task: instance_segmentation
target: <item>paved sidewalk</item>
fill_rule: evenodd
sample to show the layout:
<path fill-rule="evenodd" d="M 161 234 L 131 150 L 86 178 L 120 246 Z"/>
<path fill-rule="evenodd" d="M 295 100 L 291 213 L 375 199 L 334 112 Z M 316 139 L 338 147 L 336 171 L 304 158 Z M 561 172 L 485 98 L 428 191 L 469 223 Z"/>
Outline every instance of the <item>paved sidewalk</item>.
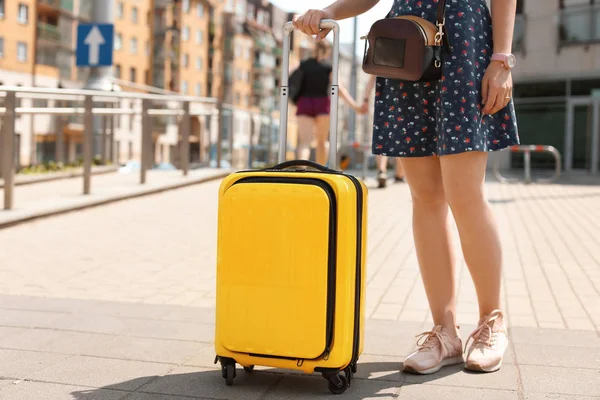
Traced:
<path fill-rule="evenodd" d="M 124 173 L 113 173 L 91 176 L 91 195 L 83 195 L 83 177 L 70 179 L 49 181 L 23 186 L 16 186 L 14 190 L 14 200 L 13 209 L 7 211 L 0 209 L 0 228 L 37 218 L 61 213 L 130 198 L 186 186 L 220 178 L 227 175 L 228 171 L 223 169 L 209 168 L 190 170 L 186 178 L 180 170 L 167 171 L 151 170 L 147 171 L 146 184 L 140 185 L 140 172 Z M 4 189 L 0 188 L 0 198 L 3 202 Z"/>
<path fill-rule="evenodd" d="M 600 187 L 587 179 L 572 185 L 525 186 L 488 183 L 488 196 L 497 214 L 504 243 L 505 264 L 503 297 L 510 327 L 511 347 L 500 372 L 485 375 L 466 373 L 459 365 L 426 377 L 398 373 L 404 356 L 414 347 L 415 335 L 432 327 L 412 242 L 410 197 L 405 184 L 395 184 L 384 190 L 371 189 L 369 197 L 367 337 L 357 379 L 343 396 L 330 396 L 324 379 L 273 370 L 257 371 L 249 376 L 239 370 L 234 387 L 226 387 L 213 361 L 217 181 L 68 214 L 0 230 L 0 400 L 95 399 L 160 400 L 207 399 L 286 399 L 340 398 L 357 399 L 483 399 L 487 400 L 600 399 Z M 458 258 L 459 321 L 464 340 L 477 322 L 476 296 L 462 257 Z"/>

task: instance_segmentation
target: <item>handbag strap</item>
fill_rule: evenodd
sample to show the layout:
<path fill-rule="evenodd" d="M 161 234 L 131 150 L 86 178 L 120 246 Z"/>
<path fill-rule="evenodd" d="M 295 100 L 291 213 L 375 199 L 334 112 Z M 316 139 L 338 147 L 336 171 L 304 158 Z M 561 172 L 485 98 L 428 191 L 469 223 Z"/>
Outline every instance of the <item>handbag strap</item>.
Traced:
<path fill-rule="evenodd" d="M 442 26 L 445 22 L 446 2 L 446 0 L 439 0 L 438 4 L 437 13 L 437 24 Z"/>

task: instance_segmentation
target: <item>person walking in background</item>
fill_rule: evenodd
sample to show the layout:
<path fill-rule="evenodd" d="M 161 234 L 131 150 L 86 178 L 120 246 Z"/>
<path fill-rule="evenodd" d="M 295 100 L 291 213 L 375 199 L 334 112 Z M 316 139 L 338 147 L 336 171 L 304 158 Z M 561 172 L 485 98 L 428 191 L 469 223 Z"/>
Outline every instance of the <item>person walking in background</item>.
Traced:
<path fill-rule="evenodd" d="M 517 0 L 492 0 L 491 14 L 485 0 L 449 0 L 446 4 L 446 29 L 451 53 L 443 55 L 443 76 L 439 82 L 411 82 L 377 78 L 374 117 L 373 154 L 400 157 L 413 200 L 413 232 L 418 261 L 434 324 L 433 329 L 420 335 L 416 350 L 404 360 L 404 371 L 423 374 L 434 373 L 444 366 L 465 362 L 465 367 L 470 370 L 486 372 L 497 371 L 500 367 L 509 342 L 500 302 L 502 255 L 498 228 L 484 189 L 488 152 L 500 150 L 519 143 L 516 118 L 512 98 L 512 69 L 516 61 L 511 51 Z M 464 256 L 476 289 L 480 317 L 475 330 L 468 336 L 464 355 L 459 329 L 457 325 L 455 268 L 449 228 L 449 207 L 457 224 Z M 330 32 L 318 29 L 321 19 L 340 20 L 356 16 L 370 10 L 379 0 L 338 0 L 323 10 L 311 10 L 293 20 L 296 28 L 321 40 Z M 415 15 L 435 23 L 438 0 L 395 0 L 388 16 Z"/>
<path fill-rule="evenodd" d="M 381 155 L 376 156 L 377 174 L 378 188 L 386 188 L 388 179 L 387 175 L 388 157 Z M 370 95 L 373 92 L 376 81 L 376 77 L 372 75 L 365 89 L 365 96 L 362 105 L 360 109 L 360 113 L 365 114 L 368 112 Z M 402 166 L 400 157 L 395 157 L 395 183 L 404 182 L 404 171 Z"/>
<path fill-rule="evenodd" d="M 301 79 L 297 101 L 298 143 L 296 155 L 298 159 L 308 159 L 310 155 L 310 146 L 313 140 L 316 139 L 316 162 L 326 166 L 328 156 L 327 149 L 327 142 L 329 134 L 330 112 L 330 96 L 329 89 L 331 82 L 332 65 L 328 61 L 333 53 L 331 47 L 325 40 L 316 44 L 315 56 L 303 61 L 293 75 L 300 72 Z M 339 85 L 338 89 L 341 96 L 350 106 L 358 112 L 360 107 L 343 86 Z M 294 78 L 290 77 L 290 81 Z"/>

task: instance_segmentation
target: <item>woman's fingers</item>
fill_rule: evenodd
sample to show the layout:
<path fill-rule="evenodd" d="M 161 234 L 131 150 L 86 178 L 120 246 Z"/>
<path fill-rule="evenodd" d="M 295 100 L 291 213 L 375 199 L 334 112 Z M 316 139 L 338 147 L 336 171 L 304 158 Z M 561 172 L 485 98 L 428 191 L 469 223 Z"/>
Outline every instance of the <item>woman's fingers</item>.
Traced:
<path fill-rule="evenodd" d="M 331 30 L 330 29 L 320 30 L 320 24 L 322 20 L 327 18 L 326 12 L 322 10 L 308 10 L 304 15 L 297 16 L 293 19 L 294 27 L 304 33 L 310 35 L 316 35 L 317 42 L 324 39 Z"/>

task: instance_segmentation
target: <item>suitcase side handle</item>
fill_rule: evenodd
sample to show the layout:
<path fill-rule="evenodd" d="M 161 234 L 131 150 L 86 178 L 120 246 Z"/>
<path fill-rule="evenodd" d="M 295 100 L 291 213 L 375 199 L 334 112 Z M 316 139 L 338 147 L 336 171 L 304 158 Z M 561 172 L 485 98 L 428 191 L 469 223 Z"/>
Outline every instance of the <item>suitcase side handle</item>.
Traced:
<path fill-rule="evenodd" d="M 339 173 L 336 171 L 320 164 L 309 160 L 305 160 L 299 159 L 301 160 L 295 160 L 284 162 L 274 166 L 268 168 L 263 171 L 283 170 L 294 167 L 300 166 L 313 168 L 323 172 Z"/>
<path fill-rule="evenodd" d="M 320 23 L 320 29 L 331 29 L 334 34 L 333 40 L 332 59 L 331 98 L 329 148 L 329 154 L 327 167 L 334 169 L 337 167 L 337 142 L 338 102 L 339 96 L 338 91 L 339 69 L 339 24 L 333 20 L 322 20 Z M 283 52 L 281 72 L 280 101 L 280 127 L 278 159 L 279 164 L 285 162 L 286 151 L 287 147 L 287 133 L 289 90 L 289 72 L 290 38 L 291 34 L 295 29 L 293 22 L 289 21 L 284 24 L 283 31 Z"/>

